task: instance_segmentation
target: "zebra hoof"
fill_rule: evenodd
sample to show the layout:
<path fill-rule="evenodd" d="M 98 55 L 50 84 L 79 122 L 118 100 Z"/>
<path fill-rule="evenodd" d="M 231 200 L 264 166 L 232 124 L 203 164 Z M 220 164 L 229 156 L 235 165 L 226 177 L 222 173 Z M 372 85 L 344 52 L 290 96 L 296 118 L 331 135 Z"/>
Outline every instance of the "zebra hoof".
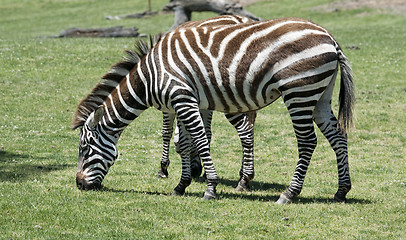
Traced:
<path fill-rule="evenodd" d="M 339 186 L 339 188 L 335 195 L 334 196 L 334 202 L 341 203 L 345 203 L 346 201 L 346 197 L 347 193 L 351 190 L 351 184 L 346 184 L 348 185 Z"/>
<path fill-rule="evenodd" d="M 183 196 L 184 195 L 184 191 L 183 193 L 177 192 L 179 191 L 174 190 L 172 194 L 172 196 Z"/>
<path fill-rule="evenodd" d="M 185 181 L 180 180 L 182 181 L 175 187 L 173 192 L 172 195 L 173 196 L 180 196 L 184 195 L 186 187 L 190 184 L 190 181 L 188 185 L 187 181 L 185 185 Z"/>
<path fill-rule="evenodd" d="M 158 173 L 158 178 L 168 178 L 168 171 L 163 171 L 165 170 L 160 169 Z"/>
<path fill-rule="evenodd" d="M 206 191 L 204 194 L 203 199 L 206 200 L 211 200 L 216 199 L 216 194 L 213 192 Z"/>
<path fill-rule="evenodd" d="M 334 197 L 333 201 L 337 203 L 345 203 L 346 201 L 346 193 L 341 192 L 337 192 Z"/>
<path fill-rule="evenodd" d="M 291 199 L 289 199 L 283 192 L 280 197 L 277 201 L 276 203 L 279 204 L 290 204 L 292 202 Z"/>
<path fill-rule="evenodd" d="M 238 182 L 237 188 L 236 186 L 235 191 L 239 192 L 250 191 L 249 185 L 248 182 L 242 179 Z"/>

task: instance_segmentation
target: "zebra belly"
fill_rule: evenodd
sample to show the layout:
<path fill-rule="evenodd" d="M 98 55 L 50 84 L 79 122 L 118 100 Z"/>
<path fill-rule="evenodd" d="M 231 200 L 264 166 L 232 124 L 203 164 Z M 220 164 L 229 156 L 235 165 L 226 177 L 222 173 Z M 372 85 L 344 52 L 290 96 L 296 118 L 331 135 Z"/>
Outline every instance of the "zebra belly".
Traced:
<path fill-rule="evenodd" d="M 204 93 L 199 95 L 199 109 L 209 110 L 222 112 L 227 113 L 244 113 L 249 112 L 256 111 L 265 107 L 271 104 L 275 101 L 281 96 L 281 92 L 274 88 L 272 88 L 265 92 L 264 96 L 256 96 L 254 99 L 250 96 L 245 96 L 245 99 L 249 99 L 246 101 L 256 102 L 252 104 L 242 104 L 241 98 L 238 103 L 232 104 L 224 105 L 220 102 L 216 102 L 214 107 L 209 106 L 207 97 Z M 222 97 L 224 98 L 226 95 L 225 93 Z M 229 99 L 225 100 L 228 101 Z"/>

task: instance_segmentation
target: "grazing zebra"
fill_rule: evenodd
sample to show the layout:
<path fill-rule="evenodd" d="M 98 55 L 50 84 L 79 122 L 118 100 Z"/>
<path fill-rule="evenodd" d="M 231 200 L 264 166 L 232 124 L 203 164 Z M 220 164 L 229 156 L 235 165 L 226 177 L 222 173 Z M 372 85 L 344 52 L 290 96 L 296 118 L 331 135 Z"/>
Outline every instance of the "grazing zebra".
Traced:
<path fill-rule="evenodd" d="M 253 124 L 255 120 L 256 112 L 253 112 L 248 114 L 224 114 L 230 123 L 235 127 L 240 138 L 243 150 L 243 159 L 240 171 L 240 179 L 235 190 L 239 191 L 249 189 L 249 181 L 253 179 L 254 175 L 253 154 Z M 164 178 L 168 177 L 168 173 L 167 169 L 170 163 L 169 156 L 169 152 L 170 140 L 172 137 L 175 114 L 164 113 L 163 114 L 163 125 L 162 129 L 163 141 L 163 147 L 161 161 L 161 167 L 158 173 L 159 177 Z M 241 16 L 223 15 L 208 20 L 187 22 L 181 26 L 184 27 L 205 27 L 218 28 L 223 26 L 251 22 L 249 18 Z M 190 158 L 191 164 L 191 173 L 192 177 L 196 177 L 200 176 L 202 169 L 201 162 L 195 147 L 191 148 L 191 153 L 187 155 L 184 148 L 191 139 L 182 135 L 175 134 L 175 144 L 177 152 L 182 156 Z M 209 143 L 211 139 L 211 127 L 212 111 L 206 110 L 201 110 L 201 116 L 204 122 L 205 130 Z M 179 133 L 177 126 L 176 132 Z"/>
<path fill-rule="evenodd" d="M 140 62 L 120 81 L 102 81 L 79 105 L 73 123 L 73 129 L 82 126 L 79 144 L 79 161 L 76 179 L 78 187 L 86 189 L 99 188 L 104 177 L 117 156 L 116 144 L 120 135 L 127 125 L 149 107 L 154 107 L 165 112 L 174 113 L 192 138 L 202 160 L 207 179 L 207 188 L 204 195 L 205 200 L 215 198 L 218 179 L 210 154 L 209 144 L 199 109 L 215 110 L 230 113 L 243 113 L 260 109 L 272 103 L 281 96 L 291 117 L 298 144 L 299 161 L 289 187 L 279 198 L 278 203 L 287 203 L 300 193 L 310 160 L 317 143 L 313 121 L 327 138 L 336 154 L 338 170 L 338 190 L 333 198 L 337 201 L 344 201 L 351 186 L 348 161 L 346 132 L 352 123 L 352 109 L 354 100 L 353 85 L 350 66 L 340 47 L 327 30 L 307 20 L 291 18 L 279 19 L 231 25 L 218 28 L 204 27 L 180 27 L 167 34 L 149 50 L 144 43 L 138 43 L 138 54 L 129 53 Z M 191 181 L 190 162 L 182 161 L 182 177 L 173 194 L 182 194 Z M 336 77 L 339 67 L 341 72 L 338 121 L 331 110 L 331 101 Z M 97 94 L 104 96 L 102 105 L 94 99 Z M 108 86 L 109 92 L 105 92 L 104 86 Z"/>

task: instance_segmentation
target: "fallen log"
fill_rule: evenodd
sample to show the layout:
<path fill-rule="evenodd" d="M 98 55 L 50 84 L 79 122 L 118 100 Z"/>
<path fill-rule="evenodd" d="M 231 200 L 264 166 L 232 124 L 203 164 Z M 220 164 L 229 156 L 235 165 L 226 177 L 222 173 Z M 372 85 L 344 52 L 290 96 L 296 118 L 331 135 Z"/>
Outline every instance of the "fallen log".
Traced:
<path fill-rule="evenodd" d="M 131 14 L 129 14 L 117 16 L 105 16 L 105 19 L 110 20 L 117 20 L 131 18 L 141 18 L 149 16 L 153 16 L 159 14 L 159 12 L 157 11 L 152 12 L 150 11 L 146 11 L 137 13 Z"/>
<path fill-rule="evenodd" d="M 145 34 L 141 34 L 139 33 L 137 28 L 136 27 L 130 28 L 124 28 L 121 26 L 115 26 L 117 27 L 99 28 L 90 28 L 86 29 L 76 28 L 71 28 L 64 30 L 58 35 L 55 37 L 62 38 L 67 38 L 84 37 L 95 38 L 93 37 L 106 38 L 130 37 L 143 37 L 147 36 Z"/>

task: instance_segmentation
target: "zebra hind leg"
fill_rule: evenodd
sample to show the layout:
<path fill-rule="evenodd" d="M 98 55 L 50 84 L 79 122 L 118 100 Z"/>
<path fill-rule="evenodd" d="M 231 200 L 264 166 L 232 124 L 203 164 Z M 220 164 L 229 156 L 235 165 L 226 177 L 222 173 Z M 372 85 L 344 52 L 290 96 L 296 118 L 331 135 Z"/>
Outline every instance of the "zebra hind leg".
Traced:
<path fill-rule="evenodd" d="M 325 115 L 324 117 L 319 111 L 315 111 L 315 121 L 317 125 L 323 134 L 327 139 L 332 147 L 336 155 L 337 160 L 338 176 L 338 183 L 339 187 L 334 197 L 334 201 L 339 202 L 345 202 L 347 193 L 351 190 L 351 182 L 350 178 L 348 158 L 347 143 L 347 139 L 345 134 L 343 134 L 338 126 L 338 122 L 330 107 L 329 111 L 324 111 Z"/>
<path fill-rule="evenodd" d="M 293 124 L 298 144 L 299 160 L 297 164 L 293 178 L 287 190 L 283 193 L 281 195 L 277 202 L 278 204 L 282 204 L 291 203 L 293 198 L 300 194 L 302 189 L 305 177 L 308 167 L 310 163 L 311 157 L 317 144 L 317 138 L 315 133 L 312 119 L 312 115 L 307 114 L 304 112 L 299 113 L 296 110 L 295 114 L 291 114 Z M 297 118 L 294 116 L 301 116 Z"/>
<path fill-rule="evenodd" d="M 345 202 L 347 193 L 351 190 L 351 182 L 350 178 L 348 158 L 347 141 L 347 137 L 346 135 L 339 126 L 338 121 L 333 112 L 331 108 L 331 99 L 333 92 L 334 85 L 334 81 L 331 81 L 325 92 L 317 103 L 313 113 L 314 121 L 317 125 L 323 134 L 328 140 L 336 155 L 337 160 L 338 174 L 338 190 L 334 197 L 334 201 L 341 202 Z M 335 76 L 332 78 L 335 79 Z"/>
<path fill-rule="evenodd" d="M 158 172 L 158 177 L 161 178 L 167 178 L 168 176 L 168 169 L 170 162 L 169 157 L 169 153 L 170 141 L 172 136 L 173 130 L 173 126 L 175 115 L 176 114 L 163 113 L 163 125 L 162 129 L 163 147 L 161 161 L 160 166 L 161 164 L 160 169 Z"/>

